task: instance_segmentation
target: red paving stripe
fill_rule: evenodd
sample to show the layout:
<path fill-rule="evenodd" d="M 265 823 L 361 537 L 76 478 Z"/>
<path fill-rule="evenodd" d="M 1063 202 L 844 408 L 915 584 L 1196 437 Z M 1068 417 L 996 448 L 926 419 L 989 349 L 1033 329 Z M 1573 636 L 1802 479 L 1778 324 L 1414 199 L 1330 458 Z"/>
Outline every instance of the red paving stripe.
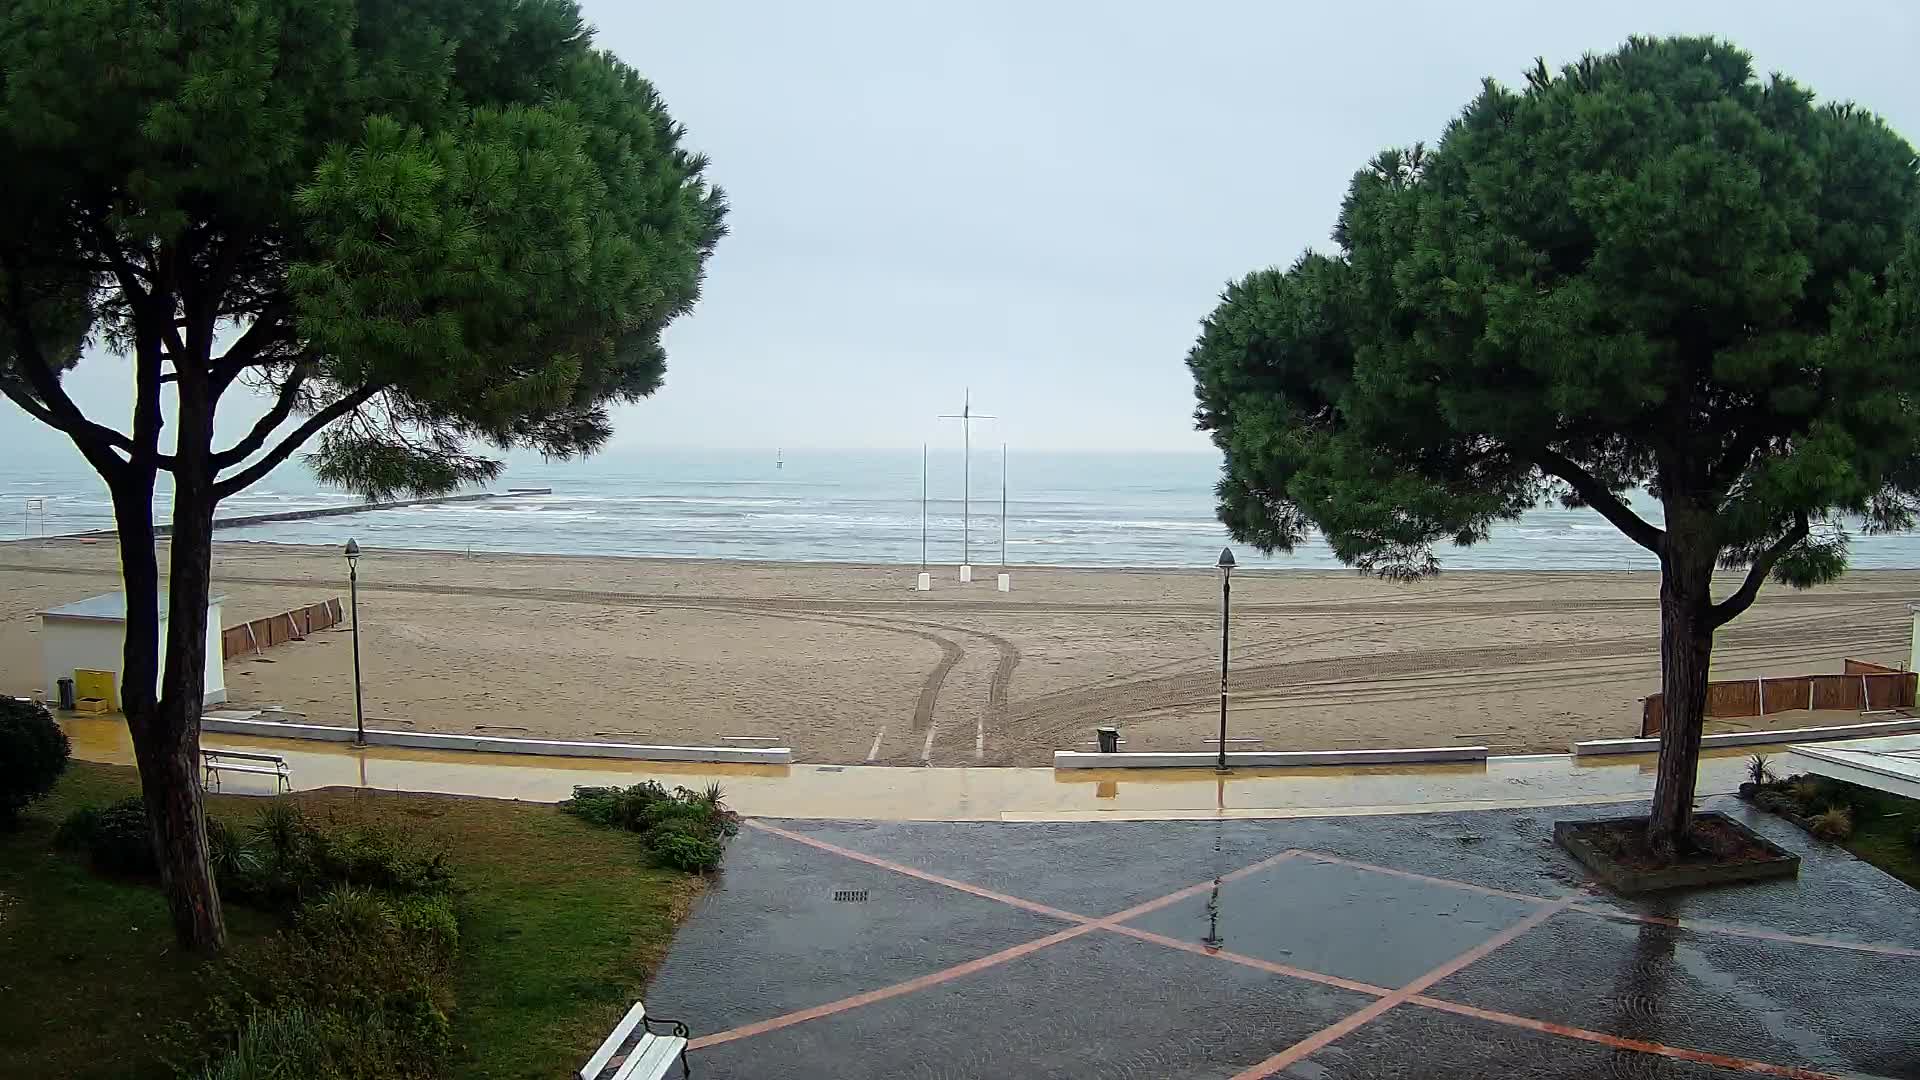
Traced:
<path fill-rule="evenodd" d="M 1208 956 L 1290 978 L 1332 986 L 1378 997 L 1383 997 L 1394 993 L 1390 989 L 1314 971 L 1293 967 L 1230 951 L 1212 949 L 1196 943 L 1184 941 L 1156 933 L 1126 926 L 1104 927 L 1112 932 L 1199 955 Z"/>
<path fill-rule="evenodd" d="M 1093 921 L 1090 917 L 1066 911 L 945 877 L 863 853 L 749 818 L 742 823 L 746 826 L 844 857 L 979 897 L 1069 922 L 1084 923 Z"/>
<path fill-rule="evenodd" d="M 1004 950 L 913 979 L 824 1004 L 788 1013 L 692 1040 L 688 1044 L 689 1049 L 698 1049 L 761 1034 L 925 989 L 1020 958 L 1063 941 L 1089 933 L 1100 927 L 1097 922 L 1087 922 Z"/>
<path fill-rule="evenodd" d="M 1407 999 L 1410 1004 L 1565 1038 L 1587 1041 L 1614 1048 L 1705 1064 L 1725 1069 L 1798 1080 L 1841 1080 L 1833 1075 L 1803 1068 L 1779 1065 L 1615 1036 L 1589 1030 L 1475 1007 L 1422 995 Z"/>
<path fill-rule="evenodd" d="M 1097 920 L 1105 928 L 1112 928 L 1117 924 L 1170 905 L 1188 897 L 1212 889 L 1218 884 L 1234 881 L 1301 854 L 1297 849 L 1289 849 L 1226 874 L 1218 878 L 1199 882 L 1161 897 L 1103 917 Z"/>
<path fill-rule="evenodd" d="M 1829 938 L 1795 935 L 1777 931 L 1704 921 L 1684 920 L 1620 911 L 1577 903 L 1572 910 L 1602 918 L 1660 925 L 1696 932 L 1745 937 L 1768 941 L 1920 959 L 1920 948 L 1896 945 L 1855 942 Z"/>
<path fill-rule="evenodd" d="M 744 825 L 834 854 L 973 895 L 1078 924 L 1070 928 L 970 961 L 896 984 L 692 1040 L 692 1050 L 745 1038 L 925 989 L 1035 953 L 1053 945 L 1100 929 L 1288 977 L 1377 996 L 1368 1006 L 1235 1076 L 1234 1080 L 1268 1077 L 1373 1021 L 1403 1003 L 1551 1035 L 1754 1074 L 1805 1080 L 1840 1080 L 1830 1074 L 1631 1039 L 1429 997 L 1421 992 L 1482 958 L 1563 911 L 1574 910 L 1597 917 L 1662 925 L 1687 930 L 1904 957 L 1920 957 L 1920 949 L 1787 934 L 1762 929 L 1641 915 L 1577 903 L 1575 897 L 1552 900 L 1300 849 L 1289 849 L 1212 880 L 1200 882 L 1164 896 L 1097 919 L 954 880 L 751 819 Z M 1516 925 L 1396 991 L 1176 939 L 1119 924 L 1296 856 L 1371 872 L 1546 906 Z"/>
<path fill-rule="evenodd" d="M 858 861 L 988 899 L 1073 922 L 1079 925 L 932 973 L 828 1003 L 799 1010 L 692 1040 L 688 1049 L 697 1049 L 746 1038 L 915 992 L 1018 959 L 1058 943 L 1100 929 L 1117 929 L 1120 922 L 1153 911 L 1215 886 L 1215 879 L 1206 880 L 1116 913 L 1096 919 L 981 888 L 885 860 L 758 821 L 747 820 L 747 826 Z M 1291 848 L 1221 877 L 1220 882 L 1236 879 L 1299 854 Z"/>
<path fill-rule="evenodd" d="M 1256 1080 L 1273 1075 L 1374 1021 L 1389 1011 L 1419 995 L 1426 989 L 1483 958 L 1571 906 L 1577 897 L 1569 896 L 1537 911 L 1500 933 L 1341 1020 L 1303 1039 L 1275 1055 L 1237 1074 L 1232 1080 Z"/>
<path fill-rule="evenodd" d="M 1539 904 L 1550 904 L 1556 902 L 1550 898 L 1507 891 L 1456 880 L 1427 875 L 1359 861 L 1313 851 L 1307 850 L 1300 853 L 1306 857 L 1318 861 L 1445 887 L 1453 889 L 1469 891 Z"/>
<path fill-rule="evenodd" d="M 1900 945 L 1856 942 L 1830 938 L 1792 934 L 1771 930 L 1705 921 L 1677 919 L 1646 915 L 1575 903 L 1572 910 L 1604 918 L 1661 925 L 1698 932 L 1910 958 L 1920 958 L 1920 948 Z M 1299 854 L 1309 859 L 1460 890 L 1470 891 L 1538 904 L 1553 903 L 1550 898 L 1497 889 L 1462 881 L 1417 873 L 1303 849 Z"/>

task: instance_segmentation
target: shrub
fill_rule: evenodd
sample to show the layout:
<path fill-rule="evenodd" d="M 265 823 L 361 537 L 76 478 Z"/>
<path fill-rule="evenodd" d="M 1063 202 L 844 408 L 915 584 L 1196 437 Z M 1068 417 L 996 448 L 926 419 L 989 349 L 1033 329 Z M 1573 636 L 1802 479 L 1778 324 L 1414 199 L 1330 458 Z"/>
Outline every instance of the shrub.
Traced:
<path fill-rule="evenodd" d="M 412 835 L 382 826 L 358 825 L 317 832 L 318 842 L 311 848 L 317 871 L 322 880 L 374 888 L 402 894 L 437 892 L 448 889 L 453 878 L 444 851 L 423 845 Z"/>
<path fill-rule="evenodd" d="M 648 834 L 646 845 L 657 864 L 686 872 L 699 872 L 718 867 L 724 848 L 711 827 L 690 821 L 677 820 L 662 823 Z"/>
<path fill-rule="evenodd" d="M 1754 754 L 1747 761 L 1747 774 L 1751 783 L 1757 786 L 1763 786 L 1774 782 L 1776 778 L 1770 767 L 1770 758 L 1764 754 Z"/>
<path fill-rule="evenodd" d="M 289 908 L 339 885 L 352 885 L 397 894 L 440 892 L 449 888 L 453 877 L 443 850 L 423 844 L 409 834 L 383 826 L 367 825 L 324 827 L 312 821 L 291 800 L 277 799 L 264 808 L 255 823 L 247 848 L 256 857 L 220 884 L 235 897 L 264 907 Z"/>
<path fill-rule="evenodd" d="M 206 825 L 209 848 L 209 862 L 217 881 L 223 883 L 237 883 L 257 873 L 263 864 L 255 845 L 237 836 L 219 819 L 207 818 Z"/>
<path fill-rule="evenodd" d="M 1788 794 L 1804 816 L 1812 816 L 1826 806 L 1826 788 L 1819 780 L 1809 777 L 1804 777 L 1790 783 Z"/>
<path fill-rule="evenodd" d="M 26 805 L 46 796 L 64 771 L 70 754 L 70 743 L 65 733 L 44 706 L 36 702 L 0 697 L 0 828 L 11 828 Z"/>
<path fill-rule="evenodd" d="M 202 1080 L 275 1080 L 303 1076 L 328 1076 L 332 1071 L 323 1020 L 302 1007 L 279 1010 L 254 1010 L 239 1033 L 234 1051 L 202 1073 Z"/>
<path fill-rule="evenodd" d="M 698 792 L 681 786 L 669 791 L 657 782 L 647 781 L 623 789 L 608 787 L 575 787 L 572 798 L 560 804 L 562 811 L 602 827 L 617 828 L 641 834 L 643 846 L 657 864 L 691 872 L 712 869 L 719 864 L 726 839 L 738 833 L 738 816 L 724 807 L 724 792 L 717 782 Z"/>
<path fill-rule="evenodd" d="M 1851 837 L 1854 827 L 1851 809 L 1844 806 L 1833 806 L 1812 817 L 1808 827 L 1810 832 L 1818 838 L 1835 843 L 1841 842 Z"/>
<path fill-rule="evenodd" d="M 75 852 L 88 852 L 104 811 L 99 806 L 85 805 L 69 813 L 56 828 L 52 842 L 57 850 Z"/>
<path fill-rule="evenodd" d="M 359 887 L 341 886 L 329 889 L 298 909 L 291 928 L 229 958 L 197 1036 L 198 1044 L 219 1058 L 204 1072 L 205 1080 L 252 1080 L 256 1077 L 382 1080 L 416 1080 L 444 1075 L 454 1049 L 446 1011 L 459 938 L 451 897 L 444 893 L 398 897 Z M 303 1056 L 289 1064 L 275 1054 L 283 1047 L 294 1047 Z"/>
<path fill-rule="evenodd" d="M 562 811 L 602 827 L 641 831 L 645 828 L 648 809 L 655 803 L 669 800 L 673 797 L 656 781 L 644 781 L 624 789 L 611 787 L 575 787 L 572 798 L 559 804 Z"/>
<path fill-rule="evenodd" d="M 58 848 L 85 852 L 96 871 L 148 877 L 159 872 L 142 797 L 131 796 L 108 807 L 82 807 L 69 814 L 56 831 L 54 839 Z"/>

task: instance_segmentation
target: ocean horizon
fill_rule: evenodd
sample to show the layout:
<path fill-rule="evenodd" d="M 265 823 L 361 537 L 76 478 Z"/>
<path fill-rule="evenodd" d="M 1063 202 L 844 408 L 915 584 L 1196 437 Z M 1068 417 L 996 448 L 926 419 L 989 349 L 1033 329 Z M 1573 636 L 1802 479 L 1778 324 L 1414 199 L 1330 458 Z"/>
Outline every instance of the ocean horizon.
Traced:
<path fill-rule="evenodd" d="M 622 448 L 568 463 L 513 457 L 491 489 L 552 488 L 548 493 L 220 529 L 217 540 L 337 546 L 352 535 L 365 547 L 483 552 L 918 565 L 923 553 L 922 450 L 702 449 Z M 926 454 L 925 560 L 930 564 L 1089 566 L 1158 568 L 1211 566 L 1225 545 L 1249 568 L 1323 570 L 1344 568 L 1319 539 L 1270 558 L 1232 540 L 1212 512 L 1220 458 L 1212 451 L 1009 451 L 994 448 L 973 453 L 970 500 L 963 494 L 960 450 L 936 449 Z M 1659 564 L 1593 511 L 1544 506 L 1501 526 L 1481 545 L 1437 548 L 1443 568 L 1490 570 L 1656 570 Z M 113 527 L 105 486 L 78 461 L 0 463 L 0 539 L 49 537 Z M 297 459 L 220 506 L 221 518 L 346 505 L 360 499 L 320 484 Z M 1853 537 L 1850 562 L 1855 568 L 1920 569 L 1920 533 Z M 1641 492 L 1632 501 L 1640 513 L 1658 521 L 1658 504 Z M 170 497 L 156 494 L 156 514 L 164 521 Z"/>

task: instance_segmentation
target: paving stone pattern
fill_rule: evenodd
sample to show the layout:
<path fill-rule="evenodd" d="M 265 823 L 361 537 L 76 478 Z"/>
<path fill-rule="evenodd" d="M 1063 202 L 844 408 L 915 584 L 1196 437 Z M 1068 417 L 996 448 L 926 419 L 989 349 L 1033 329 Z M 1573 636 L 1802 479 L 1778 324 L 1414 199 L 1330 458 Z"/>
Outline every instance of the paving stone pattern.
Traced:
<path fill-rule="evenodd" d="M 1920 893 L 1785 823 L 1721 799 L 1713 802 L 1804 857 L 1802 879 L 1625 900 L 1587 890 L 1583 871 L 1549 841 L 1553 819 L 1617 816 L 1618 806 L 1329 819 L 1045 824 L 752 821 L 730 847 L 721 875 L 681 932 L 648 992 L 649 1013 L 685 1019 L 694 1029 L 694 1076 L 745 1078 L 1203 1077 L 1207 1078 L 1572 1077 L 1874 1076 L 1920 1078 Z"/>

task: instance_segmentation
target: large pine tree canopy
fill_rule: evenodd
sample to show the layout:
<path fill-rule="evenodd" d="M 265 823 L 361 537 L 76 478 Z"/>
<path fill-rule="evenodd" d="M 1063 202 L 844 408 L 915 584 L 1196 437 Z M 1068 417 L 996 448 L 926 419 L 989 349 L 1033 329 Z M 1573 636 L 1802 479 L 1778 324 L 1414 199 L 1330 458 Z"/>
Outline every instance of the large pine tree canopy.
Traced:
<path fill-rule="evenodd" d="M 1318 530 L 1341 559 L 1371 572 L 1406 578 L 1436 571 L 1435 544 L 1473 542 L 1548 498 L 1597 509 L 1637 543 L 1663 553 L 1667 531 L 1682 530 L 1726 565 L 1753 567 L 1744 599 L 1766 578 L 1811 585 L 1844 569 L 1848 530 L 1912 527 L 1920 498 L 1920 183 L 1914 148 L 1864 108 L 1824 103 L 1783 75 L 1759 80 L 1746 53 L 1712 38 L 1634 39 L 1617 51 L 1550 71 L 1542 61 L 1516 90 L 1489 81 L 1433 146 L 1385 152 L 1355 176 L 1338 218 L 1335 251 L 1251 274 L 1228 289 L 1188 357 L 1199 401 L 1198 420 L 1226 455 L 1219 514 L 1240 541 L 1283 552 Z M 1665 504 L 1665 528 L 1636 516 L 1626 496 L 1643 487 Z"/>
<path fill-rule="evenodd" d="M 696 302 L 706 260 L 723 231 L 724 201 L 649 82 L 592 42 L 573 0 L 0 0 L 0 392 L 38 421 L 65 432 L 106 481 L 113 503 L 128 613 L 120 686 L 174 928 L 186 948 L 218 949 L 225 937 L 197 778 L 214 508 L 310 444 L 320 478 L 371 496 L 442 492 L 498 473 L 485 448 L 524 446 L 558 457 L 594 450 L 610 436 L 608 405 L 649 395 L 663 379 L 663 330 Z M 90 352 L 130 357 L 131 418 L 87 416 L 63 388 L 62 376 Z M 172 473 L 171 546 L 165 585 L 173 617 L 161 628 L 153 498 L 160 471 Z M 254 387 L 272 402 L 242 435 L 218 446 L 216 415 L 235 387 Z"/>
<path fill-rule="evenodd" d="M 617 59 L 594 48 L 575 4 L 559 0 L 8 0 L 0 5 L 0 323 L 0 388 L 28 413 L 69 433 L 103 472 L 145 454 L 164 468 L 215 469 L 217 497 L 245 487 L 324 429 L 316 460 L 321 477 L 373 495 L 439 491 L 493 474 L 498 464 L 472 452 L 475 442 L 529 446 L 557 456 L 593 449 L 608 437 L 607 404 L 650 394 L 663 378 L 662 330 L 697 299 L 705 259 L 723 231 L 724 203 L 650 84 Z M 80 413 L 58 385 L 89 339 L 132 356 L 137 391 L 177 382 L 181 365 L 203 370 L 212 402 L 236 383 L 261 388 L 275 404 L 252 432 L 197 464 L 152 440 L 164 418 L 136 411 L 130 428 Z"/>

